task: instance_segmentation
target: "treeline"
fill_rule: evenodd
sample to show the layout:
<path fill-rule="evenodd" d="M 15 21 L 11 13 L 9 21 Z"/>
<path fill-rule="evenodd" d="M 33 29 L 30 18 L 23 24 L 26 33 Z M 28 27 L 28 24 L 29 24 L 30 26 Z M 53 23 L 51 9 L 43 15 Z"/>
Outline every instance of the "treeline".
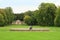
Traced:
<path fill-rule="evenodd" d="M 23 13 L 23 17 L 22 16 L 19 17 L 19 15 L 22 15 L 22 14 L 19 14 L 19 15 L 18 14 L 15 14 L 18 15 L 16 18 L 21 20 L 22 19 L 27 25 L 40 25 L 40 26 L 60 26 L 60 7 L 58 7 L 54 4 L 53 3 L 41 3 L 41 5 L 39 5 L 38 10 L 35 10 L 35 11 L 28 11 Z"/>
<path fill-rule="evenodd" d="M 41 3 L 41 5 L 39 5 L 38 9 L 34 11 L 29 11 L 22 13 L 18 14 L 14 14 L 12 8 L 11 7 L 7 7 L 3 9 L 0 8 L 0 26 L 2 26 L 12 24 L 12 22 L 18 20 L 23 21 L 28 25 L 34 25 L 47 26 L 60 26 L 60 7 L 57 7 L 55 4 L 51 3 Z"/>
<path fill-rule="evenodd" d="M 14 19 L 14 15 L 11 7 L 7 7 L 3 9 L 1 7 L 0 10 L 0 26 L 3 26 L 11 24 Z"/>

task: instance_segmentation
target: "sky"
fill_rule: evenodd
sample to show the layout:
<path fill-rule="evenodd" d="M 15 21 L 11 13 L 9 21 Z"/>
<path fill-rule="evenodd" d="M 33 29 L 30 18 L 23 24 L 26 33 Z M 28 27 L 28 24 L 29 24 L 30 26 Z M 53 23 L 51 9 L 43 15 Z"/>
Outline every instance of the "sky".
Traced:
<path fill-rule="evenodd" d="M 0 8 L 11 7 L 12 7 L 14 13 L 21 13 L 29 10 L 33 11 L 37 9 L 38 9 L 38 7 L 41 3 L 45 2 L 43 3 L 53 3 L 57 6 L 59 6 L 60 4 L 60 0 L 0 0 Z"/>

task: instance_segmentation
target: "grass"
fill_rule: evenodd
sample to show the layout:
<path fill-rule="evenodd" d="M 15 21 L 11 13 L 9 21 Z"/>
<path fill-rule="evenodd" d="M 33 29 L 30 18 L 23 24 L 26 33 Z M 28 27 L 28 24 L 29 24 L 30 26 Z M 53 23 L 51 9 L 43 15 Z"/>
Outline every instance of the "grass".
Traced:
<path fill-rule="evenodd" d="M 22 32 L 14 31 L 16 32 L 10 31 L 8 30 L 11 28 L 28 28 L 30 26 L 24 25 L 9 25 L 11 26 L 0 27 L 0 40 L 60 40 L 60 27 L 46 27 L 48 26 L 44 27 L 38 26 L 33 26 L 33 28 L 49 28 L 51 30 L 48 32 L 24 32 L 20 31 Z"/>

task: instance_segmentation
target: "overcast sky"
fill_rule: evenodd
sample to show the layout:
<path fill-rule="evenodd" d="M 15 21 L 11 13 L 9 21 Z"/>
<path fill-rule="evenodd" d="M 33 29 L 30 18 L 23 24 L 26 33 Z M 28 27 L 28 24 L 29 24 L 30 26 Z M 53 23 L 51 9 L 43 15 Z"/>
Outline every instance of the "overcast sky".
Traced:
<path fill-rule="evenodd" d="M 0 8 L 11 7 L 12 7 L 12 8 L 14 12 L 15 13 L 19 13 L 24 12 L 28 10 L 32 10 L 33 11 L 37 9 L 40 3 L 41 5 L 42 2 L 53 3 L 57 5 L 60 5 L 60 0 L 0 0 Z"/>

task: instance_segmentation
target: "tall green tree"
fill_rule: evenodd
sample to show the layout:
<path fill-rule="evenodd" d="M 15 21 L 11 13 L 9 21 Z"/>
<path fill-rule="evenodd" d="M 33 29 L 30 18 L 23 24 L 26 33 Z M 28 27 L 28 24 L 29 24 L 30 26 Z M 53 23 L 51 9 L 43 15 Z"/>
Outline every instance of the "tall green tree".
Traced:
<path fill-rule="evenodd" d="M 2 14 L 4 18 L 4 22 L 5 20 L 4 25 L 6 25 L 8 20 L 7 21 L 7 16 L 4 9 L 0 9 L 0 14 Z"/>
<path fill-rule="evenodd" d="M 41 3 L 43 4 L 39 5 L 39 13 L 36 15 L 38 15 L 37 18 L 38 24 L 41 25 L 46 26 L 44 25 L 49 26 L 55 25 L 54 24 L 55 13 L 57 6 L 56 8 L 55 4 L 51 3 Z"/>
<path fill-rule="evenodd" d="M 34 15 L 34 11 L 27 11 L 26 13 L 25 11 L 24 17 L 25 15 L 24 19 L 25 23 L 29 25 L 29 24 L 32 25 L 36 25 L 37 23 L 36 19 Z"/>
<path fill-rule="evenodd" d="M 11 7 L 6 7 L 5 10 L 5 12 L 7 16 L 8 21 L 7 24 L 11 24 L 14 19 L 14 16 L 13 11 Z"/>
<path fill-rule="evenodd" d="M 1 13 L 0 15 L 0 26 L 4 26 L 5 22 L 4 17 Z"/>

